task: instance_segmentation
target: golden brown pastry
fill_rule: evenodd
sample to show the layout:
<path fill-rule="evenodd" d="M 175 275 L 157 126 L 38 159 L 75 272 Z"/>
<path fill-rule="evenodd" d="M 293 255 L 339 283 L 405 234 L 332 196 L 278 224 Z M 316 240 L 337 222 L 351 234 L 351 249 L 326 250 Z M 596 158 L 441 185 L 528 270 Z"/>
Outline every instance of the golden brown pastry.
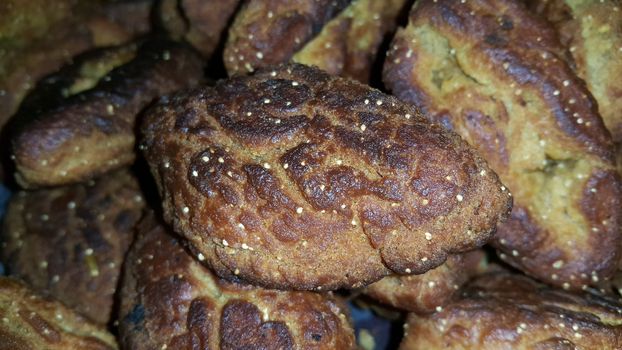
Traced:
<path fill-rule="evenodd" d="M 160 21 L 166 30 L 173 36 L 180 39 L 183 38 L 190 43 L 206 57 L 210 56 L 220 43 L 226 28 L 239 4 L 240 0 L 164 0 L 159 3 L 158 13 Z"/>
<path fill-rule="evenodd" d="M 69 97 L 50 109 L 23 116 L 23 120 L 15 120 L 19 125 L 12 136 L 13 149 L 18 181 L 24 187 L 33 187 L 65 184 L 87 180 L 132 162 L 134 158 L 134 124 L 139 112 L 159 96 L 187 87 L 195 86 L 201 81 L 203 65 L 202 60 L 195 52 L 183 45 L 167 41 L 153 40 L 141 44 L 131 59 L 120 66 L 109 65 L 110 70 L 92 88 L 82 91 L 82 87 L 78 86 L 76 93 L 72 95 L 73 85 L 67 89 Z"/>
<path fill-rule="evenodd" d="M 620 349 L 622 345 L 622 304 L 598 294 L 575 294 L 550 288 L 524 276 L 505 272 L 500 272 L 481 276 L 469 284 L 460 297 L 446 306 L 439 312 L 426 316 L 410 315 L 405 326 L 405 336 L 399 350 L 439 350 L 444 349 L 467 350 L 499 350 L 592 349 L 607 350 Z"/>
<path fill-rule="evenodd" d="M 228 74 L 247 73 L 268 65 L 287 62 L 291 59 L 295 62 L 316 66 L 332 74 L 354 78 L 362 82 L 367 82 L 370 78 L 371 69 L 383 39 L 395 29 L 398 15 L 402 12 L 408 0 L 393 0 L 385 1 L 365 0 L 339 1 L 327 0 L 313 1 L 251 0 L 246 2 L 236 17 L 229 32 L 223 58 Z"/>
<path fill-rule="evenodd" d="M 620 231 L 622 189 L 619 176 L 615 170 L 612 140 L 598 113 L 596 103 L 583 83 L 564 60 L 562 48 L 552 27 L 532 14 L 518 1 L 471 0 L 464 2 L 444 0 L 421 0 L 413 7 L 408 26 L 397 33 L 384 68 L 384 84 L 402 100 L 414 103 L 421 107 L 431 119 L 457 132 L 483 155 L 511 191 L 515 201 L 511 218 L 499 227 L 493 243 L 505 261 L 542 280 L 566 288 L 578 288 L 613 275 L 620 257 L 622 242 Z"/>
<path fill-rule="evenodd" d="M 447 261 L 438 267 L 420 275 L 396 275 L 388 276 L 366 287 L 364 293 L 372 298 L 396 308 L 418 313 L 430 313 L 441 308 L 454 297 L 462 285 L 478 273 L 482 273 L 486 266 L 486 257 L 484 252 L 480 250 L 448 256 Z"/>
<path fill-rule="evenodd" d="M 349 323 L 346 306 L 331 293 L 295 292 L 267 290 L 235 282 L 229 282 L 220 279 L 194 259 L 174 237 L 152 216 L 148 216 L 141 224 L 137 239 L 128 256 L 121 299 L 120 341 L 127 349 L 189 349 L 355 349 L 354 333 Z"/>
<path fill-rule="evenodd" d="M 300 289 L 331 289 L 363 286 L 391 273 L 422 273 L 443 263 L 448 254 L 470 250 L 485 243 L 491 236 L 496 224 L 506 216 L 512 199 L 495 174 L 458 136 L 426 121 L 412 106 L 351 80 L 331 76 L 318 69 L 291 63 L 263 70 L 252 76 L 240 76 L 194 92 L 175 96 L 147 112 L 142 127 L 144 153 L 161 192 L 165 219 L 205 257 L 205 262 L 221 276 L 237 276 L 251 283 L 269 287 Z"/>
<path fill-rule="evenodd" d="M 541 14 L 554 24 L 562 43 L 568 50 L 572 56 L 576 72 L 585 82 L 598 103 L 598 109 L 615 142 L 622 142 L 622 83 L 619 78 L 622 74 L 622 3 L 618 0 L 604 0 L 600 1 L 586 0 L 540 0 L 531 1 L 531 5 L 536 12 Z"/>
<path fill-rule="evenodd" d="M 31 291 L 26 285 L 15 279 L 0 276 L 0 350 L 28 350 L 35 349 L 58 350 L 76 349 L 89 350 L 112 350 L 117 349 L 115 338 L 102 327 L 92 324 L 57 301 L 45 299 Z"/>
<path fill-rule="evenodd" d="M 28 192 L 20 192 L 13 196 L 6 215 L 1 240 L 0 256 L 11 274 L 24 280 L 38 292 L 50 295 L 97 323 L 104 324 L 110 320 L 113 304 L 113 298 L 125 254 L 132 240 L 134 227 L 141 217 L 144 204 L 136 181 L 128 171 L 124 170 L 103 177 L 92 183 Z"/>

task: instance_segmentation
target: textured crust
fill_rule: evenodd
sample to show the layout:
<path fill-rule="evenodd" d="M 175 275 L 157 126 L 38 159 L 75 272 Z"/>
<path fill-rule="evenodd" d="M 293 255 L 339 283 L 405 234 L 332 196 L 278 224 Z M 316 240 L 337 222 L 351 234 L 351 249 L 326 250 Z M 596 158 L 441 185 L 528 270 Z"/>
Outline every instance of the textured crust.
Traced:
<path fill-rule="evenodd" d="M 102 327 L 91 324 L 85 319 L 79 316 L 59 302 L 45 299 L 32 292 L 23 283 L 11 278 L 0 276 L 0 350 L 28 350 L 35 349 L 58 350 L 76 349 L 91 350 L 115 350 L 117 346 L 113 336 Z"/>
<path fill-rule="evenodd" d="M 377 52 L 385 37 L 395 29 L 398 17 L 408 1 L 404 0 L 377 1 L 371 0 L 337 1 L 300 1 L 296 2 L 255 0 L 244 6 L 237 16 L 231 28 L 224 54 L 225 65 L 230 75 L 249 72 L 255 69 L 278 63 L 285 63 L 291 59 L 295 62 L 316 66 L 332 74 L 354 78 L 362 82 L 369 81 L 371 71 Z"/>
<path fill-rule="evenodd" d="M 206 57 L 210 57 L 221 41 L 222 35 L 226 28 L 240 1 L 241 0 L 164 0 L 159 3 L 158 13 L 160 21 L 169 34 L 177 38 L 184 38 Z"/>
<path fill-rule="evenodd" d="M 622 74 L 622 3 L 618 0 L 595 1 L 587 0 L 540 0 L 531 2 L 533 9 L 544 16 L 554 24 L 562 42 L 573 57 L 577 74 L 587 83 L 589 89 L 597 101 L 599 111 L 615 142 L 622 142 L 622 85 L 619 78 Z"/>
<path fill-rule="evenodd" d="M 526 272 L 547 282 L 570 288 L 582 287 L 593 279 L 608 277 L 615 271 L 621 248 L 620 217 L 622 190 L 619 176 L 614 168 L 613 143 L 598 114 L 596 104 L 582 81 L 576 77 L 562 55 L 565 51 L 557 41 L 554 30 L 546 23 L 535 17 L 520 2 L 476 0 L 465 2 L 443 0 L 433 1 L 424 0 L 417 3 L 411 13 L 409 25 L 397 33 L 385 65 L 384 76 L 385 85 L 401 99 L 421 106 L 432 119 L 452 128 L 478 149 L 512 191 L 515 201 L 511 218 L 499 228 L 493 244 L 502 251 L 501 257 Z"/>
<path fill-rule="evenodd" d="M 19 125 L 13 135 L 13 151 L 20 184 L 26 187 L 47 186 L 71 183 L 86 180 L 131 163 L 134 158 L 134 124 L 139 112 L 157 97 L 183 88 L 197 85 L 202 75 L 202 61 L 194 51 L 180 44 L 158 40 L 142 43 L 135 58 L 105 75 L 93 88 L 69 97 L 54 108 L 25 117 L 26 121 L 16 120 Z"/>
<path fill-rule="evenodd" d="M 486 257 L 484 252 L 480 250 L 449 256 L 444 264 L 421 275 L 391 276 L 386 277 L 370 285 L 365 289 L 364 293 L 381 302 L 397 308 L 419 313 L 430 313 L 441 308 L 452 299 L 462 285 L 475 275 L 484 271 L 486 264 Z"/>
<path fill-rule="evenodd" d="M 426 121 L 414 108 L 380 92 L 350 80 L 330 76 L 320 70 L 293 63 L 262 71 L 250 77 L 239 77 L 165 101 L 148 112 L 143 125 L 143 148 L 162 195 L 165 218 L 206 257 L 206 261 L 220 276 L 230 276 L 238 269 L 240 278 L 262 286 L 298 289 L 356 287 L 373 282 L 390 273 L 422 273 L 441 264 L 448 254 L 469 250 L 482 245 L 490 238 L 497 223 L 505 217 L 511 205 L 511 198 L 494 173 L 458 136 Z"/>
<path fill-rule="evenodd" d="M 4 0 L 0 5 L 0 44 L 5 50 L 0 49 L 0 129 L 17 110 L 22 99 L 40 78 L 59 69 L 62 65 L 70 63 L 73 56 L 94 47 L 101 47 L 121 44 L 149 31 L 149 14 L 152 0 L 124 1 L 56 0 L 52 2 L 45 0 Z"/>
<path fill-rule="evenodd" d="M 102 178 L 91 184 L 78 185 L 31 192 L 18 192 L 11 201 L 5 219 L 0 256 L 11 274 L 24 280 L 38 292 L 49 294 L 97 323 L 104 324 L 110 320 L 114 296 L 123 259 L 132 239 L 134 227 L 142 215 L 143 200 L 135 180 L 126 170 Z"/>
<path fill-rule="evenodd" d="M 462 293 L 461 297 L 448 305 L 440 312 L 424 317 L 411 314 L 405 327 L 405 337 L 401 345 L 400 350 L 472 349 L 483 350 L 492 349 L 496 350 L 593 349 L 606 350 L 621 349 L 622 343 L 622 304 L 598 294 L 572 294 L 568 292 L 552 289 L 523 276 L 502 272 L 482 276 L 470 284 Z"/>
<path fill-rule="evenodd" d="M 150 215 L 141 223 L 138 237 L 128 256 L 121 299 L 121 314 L 120 331 L 122 344 L 129 349 L 254 349 L 355 349 L 354 332 L 345 313 L 347 307 L 330 293 L 294 292 L 267 290 L 220 279 L 194 259 L 169 232 Z"/>

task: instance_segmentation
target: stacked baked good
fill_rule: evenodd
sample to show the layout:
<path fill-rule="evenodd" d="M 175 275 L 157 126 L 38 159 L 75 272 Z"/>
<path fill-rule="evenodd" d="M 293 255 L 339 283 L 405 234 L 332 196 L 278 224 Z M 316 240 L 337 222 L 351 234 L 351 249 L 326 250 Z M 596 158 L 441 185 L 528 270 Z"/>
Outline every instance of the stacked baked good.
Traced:
<path fill-rule="evenodd" d="M 37 82 L 6 127 L 16 186 L 0 235 L 0 257 L 11 277 L 0 277 L 0 348 L 195 349 L 372 349 L 369 339 L 358 338 L 348 308 L 359 300 L 398 312 L 392 322 L 405 325 L 400 349 L 622 349 L 622 303 L 618 300 L 622 182 L 617 169 L 619 83 L 615 77 L 622 59 L 620 10 L 616 1 L 551 0 L 543 2 L 512 0 L 275 1 L 271 0 L 215 1 L 165 0 L 132 4 L 137 13 L 150 12 L 150 20 L 139 21 L 153 32 L 148 36 L 80 54 L 67 65 Z M 71 8 L 84 8 L 78 0 L 39 14 L 42 28 L 54 28 Z M 23 39 L 29 32 L 14 24 L 5 31 Z M 80 11 L 89 12 L 112 5 L 102 2 Z"/>

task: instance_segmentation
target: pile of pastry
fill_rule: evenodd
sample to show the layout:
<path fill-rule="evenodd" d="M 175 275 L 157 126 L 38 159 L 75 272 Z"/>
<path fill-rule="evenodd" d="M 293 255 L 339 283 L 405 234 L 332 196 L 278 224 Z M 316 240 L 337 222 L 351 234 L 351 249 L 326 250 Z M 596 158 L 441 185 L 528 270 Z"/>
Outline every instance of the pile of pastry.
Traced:
<path fill-rule="evenodd" d="M 617 146 L 622 139 L 622 4 L 616 0 L 416 0 L 292 0 L 99 2 L 60 1 L 46 11 L 33 0 L 7 2 L 0 31 L 0 45 L 5 45 L 0 74 L 1 119 L 11 116 L 3 129 L 2 152 L 7 154 L 4 182 L 16 189 L 3 220 L 0 255 L 9 277 L 0 277 L 0 349 L 356 349 L 373 349 L 373 340 L 357 341 L 346 302 L 362 299 L 377 310 L 400 310 L 404 331 L 400 349 L 622 349 L 622 304 L 616 276 L 622 257 L 622 182 L 616 166 Z M 67 31 L 68 18 L 81 23 L 76 31 Z M 80 45 L 69 45 L 79 34 L 89 38 Z"/>

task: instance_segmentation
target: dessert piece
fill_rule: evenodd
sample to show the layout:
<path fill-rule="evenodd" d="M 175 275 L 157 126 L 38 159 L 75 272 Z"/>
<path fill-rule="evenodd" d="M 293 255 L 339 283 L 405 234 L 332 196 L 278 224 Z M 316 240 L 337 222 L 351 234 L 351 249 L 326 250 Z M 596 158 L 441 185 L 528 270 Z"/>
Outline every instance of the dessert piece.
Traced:
<path fill-rule="evenodd" d="M 220 279 L 196 260 L 153 216 L 149 216 L 141 223 L 138 237 L 129 254 L 126 263 L 121 299 L 120 343 L 128 349 L 312 349 L 355 349 L 354 333 L 347 316 L 347 306 L 331 293 L 298 292 L 270 290 L 243 284 L 238 281 L 230 282 Z"/>
<path fill-rule="evenodd" d="M 134 229 L 142 214 L 144 202 L 136 181 L 128 171 L 123 170 L 103 177 L 89 184 L 82 184 L 30 192 L 19 192 L 12 197 L 4 221 L 4 228 L 1 236 L 2 246 L 0 256 L 9 273 L 24 280 L 37 292 L 50 295 L 97 323 L 106 324 L 110 319 L 114 303 L 113 299 L 125 255 L 134 235 Z"/>
<path fill-rule="evenodd" d="M 476 0 L 465 2 L 442 0 L 422 0 L 413 7 L 408 26 L 397 33 L 384 68 L 384 84 L 401 99 L 419 105 L 429 118 L 455 131 L 478 150 L 512 192 L 515 204 L 510 219 L 499 227 L 492 244 L 501 251 L 501 258 L 525 272 L 546 282 L 567 288 L 581 288 L 594 280 L 610 277 L 617 267 L 622 247 L 620 231 L 622 187 L 615 166 L 612 140 L 599 115 L 595 101 L 582 80 L 575 75 L 564 56 L 565 51 L 556 38 L 556 33 L 550 25 L 533 14 L 521 2 L 509 0 L 496 1 Z"/>
<path fill-rule="evenodd" d="M 491 349 L 497 350 L 584 349 L 612 350 L 622 348 L 622 305 L 614 300 L 601 295 L 588 293 L 576 294 L 548 287 L 525 276 L 503 272 L 482 275 L 468 285 L 459 298 L 445 306 L 441 311 L 427 316 L 410 315 L 405 326 L 405 334 L 400 350 L 470 349 L 484 350 Z"/>
<path fill-rule="evenodd" d="M 164 100 L 146 113 L 142 126 L 143 137 L 141 146 L 161 192 L 165 219 L 205 257 L 205 262 L 223 277 L 236 275 L 250 283 L 273 288 L 298 289 L 331 289 L 361 287 L 391 273 L 419 274 L 442 264 L 448 254 L 468 251 L 484 244 L 491 236 L 498 222 L 505 218 L 511 206 L 511 196 L 488 165 L 455 134 L 427 121 L 414 107 L 354 81 L 332 76 L 318 69 L 298 64 L 288 64 L 260 71 L 251 76 L 241 76 Z"/>
<path fill-rule="evenodd" d="M 68 97 L 52 108 L 25 115 L 15 121 L 17 126 L 13 129 L 12 142 L 18 182 L 25 187 L 32 187 L 58 185 L 84 181 L 129 164 L 134 160 L 134 125 L 139 112 L 159 96 L 184 88 L 195 86 L 201 81 L 203 65 L 200 57 L 192 50 L 183 45 L 166 41 L 154 40 L 142 43 L 131 60 L 117 67 L 107 66 L 114 69 L 100 77 L 105 70 L 97 73 L 95 79 L 100 78 L 94 86 L 84 91 L 79 85 L 73 95 L 75 84 L 66 89 Z M 94 83 L 88 81 L 88 88 Z"/>
<path fill-rule="evenodd" d="M 114 338 L 104 327 L 92 324 L 84 318 L 78 315 L 58 301 L 46 299 L 33 292 L 23 283 L 12 278 L 0 276 L 0 350 L 31 349 L 62 350 L 71 349 L 98 350 L 113 350 L 118 348 Z"/>

